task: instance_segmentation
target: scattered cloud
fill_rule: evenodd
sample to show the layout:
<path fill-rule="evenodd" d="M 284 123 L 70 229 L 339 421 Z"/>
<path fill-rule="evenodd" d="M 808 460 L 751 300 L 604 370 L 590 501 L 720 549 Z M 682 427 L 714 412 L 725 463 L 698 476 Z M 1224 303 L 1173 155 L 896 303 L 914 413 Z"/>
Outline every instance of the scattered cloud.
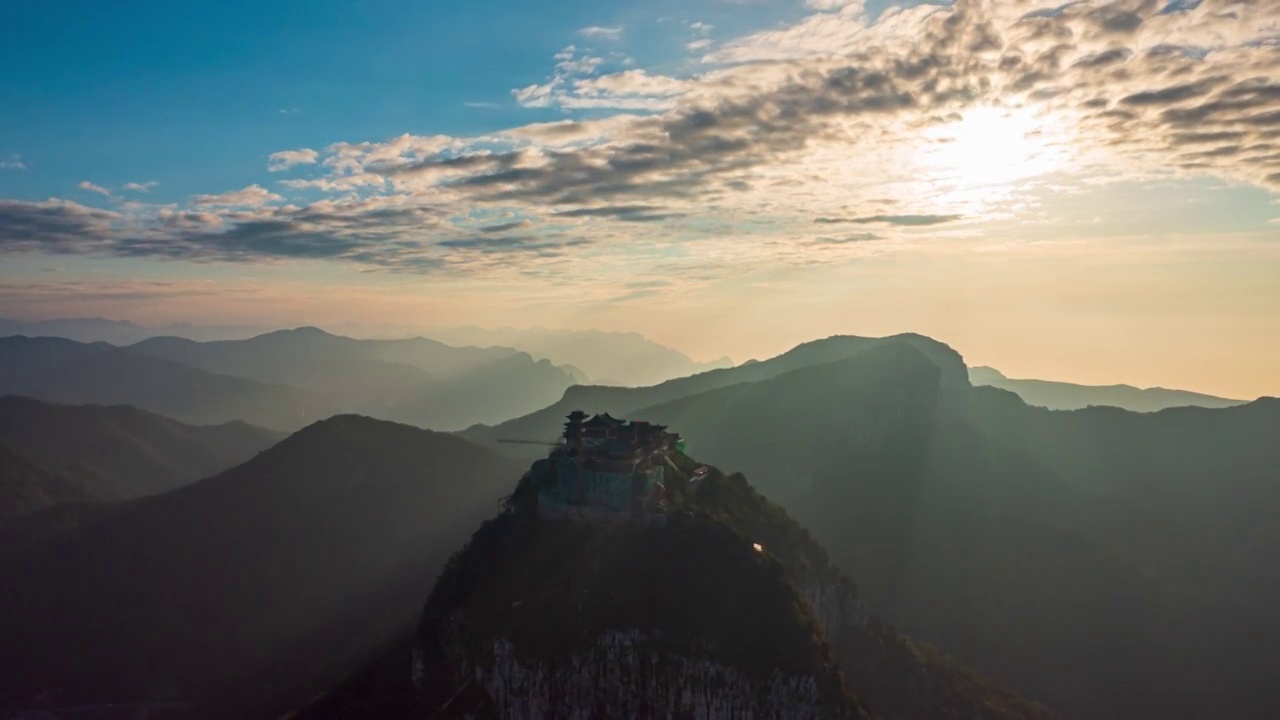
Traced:
<path fill-rule="evenodd" d="M 302 112 L 300 108 L 294 107 L 288 108 L 283 108 L 279 110 L 279 114 L 286 115 L 294 115 L 299 114 Z"/>
<path fill-rule="evenodd" d="M 239 190 L 211 195 L 196 195 L 191 198 L 191 204 L 198 206 L 257 207 L 268 203 L 281 201 L 283 198 L 255 184 Z"/>
<path fill-rule="evenodd" d="M 268 157 L 268 172 L 274 172 L 283 171 L 298 165 L 315 164 L 320 154 L 312 149 L 305 149 L 281 151 L 273 153 Z"/>
<path fill-rule="evenodd" d="M 513 90 L 512 95 L 521 106 L 528 107 L 559 107 L 565 110 L 602 109 L 659 111 L 672 107 L 675 99 L 684 91 L 684 81 L 635 69 L 603 74 L 597 72 L 607 63 L 604 58 L 583 54 L 571 44 L 554 56 L 557 61 L 553 75 L 545 83 L 535 84 Z"/>
<path fill-rule="evenodd" d="M 804 3 L 807 8 L 823 12 L 836 11 L 854 12 L 861 13 L 863 10 L 863 0 L 804 0 Z"/>
<path fill-rule="evenodd" d="M 158 182 L 154 181 L 148 181 L 140 183 L 131 182 L 124 185 L 123 189 L 137 192 L 146 193 L 158 185 Z"/>
<path fill-rule="evenodd" d="M 110 190 L 104 187 L 88 181 L 82 181 L 76 186 L 79 188 L 86 191 L 96 193 L 110 198 L 111 194 Z"/>
<path fill-rule="evenodd" d="M 1280 57 L 1275 50 L 1280 4 L 1215 1 L 1168 6 L 1154 1 L 958 0 L 951 6 L 923 4 L 868 17 L 859 2 L 807 2 L 813 13 L 792 25 L 719 41 L 675 75 L 620 64 L 616 57 L 569 46 L 554 56 L 546 81 L 511 91 L 521 106 L 562 109 L 568 118 L 471 136 L 413 135 L 335 143 L 325 148 L 281 151 L 270 156 L 269 171 L 306 166 L 278 187 L 319 191 L 322 199 L 298 206 L 257 185 L 167 208 L 148 205 L 104 211 L 64 201 L 6 202 L 0 209 L 0 247 L 6 250 L 223 260 L 324 258 L 396 272 L 478 274 L 584 272 L 564 263 L 570 254 L 590 254 L 592 273 L 654 268 L 685 251 L 719 273 L 779 256 L 797 264 L 897 247 L 926 232 L 935 245 L 990 223 L 1033 217 L 1038 204 L 1094 183 L 1212 177 L 1280 192 Z M 838 231 L 881 229 L 894 241 L 855 248 L 881 235 Z M 710 28 L 691 24 L 693 43 L 709 39 Z"/>
<path fill-rule="evenodd" d="M 620 39 L 622 34 L 623 28 L 620 26 L 611 27 L 599 26 L 588 26 L 579 30 L 578 34 L 586 38 L 615 41 Z"/>
<path fill-rule="evenodd" d="M 20 154 L 13 154 L 6 160 L 0 160 L 0 170 L 25 170 L 27 166 L 25 164 L 22 160 Z"/>
<path fill-rule="evenodd" d="M 487 101 L 464 101 L 464 106 L 469 108 L 478 109 L 497 109 L 501 107 L 499 103 Z"/>
<path fill-rule="evenodd" d="M 710 38 L 700 38 L 686 43 L 686 48 L 691 51 L 698 51 L 703 50 L 709 47 L 714 43 Z"/>

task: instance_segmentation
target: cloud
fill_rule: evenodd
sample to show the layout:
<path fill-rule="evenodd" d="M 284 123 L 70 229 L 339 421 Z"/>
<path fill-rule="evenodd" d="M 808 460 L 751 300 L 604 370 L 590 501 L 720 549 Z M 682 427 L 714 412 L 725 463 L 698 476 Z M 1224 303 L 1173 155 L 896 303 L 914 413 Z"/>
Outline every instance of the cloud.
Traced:
<path fill-rule="evenodd" d="M 320 154 L 312 149 L 304 148 L 297 150 L 280 151 L 271 154 L 268 159 L 268 172 L 274 172 L 283 171 L 298 165 L 315 164 Z"/>
<path fill-rule="evenodd" d="M 110 190 L 102 186 L 86 181 L 82 181 L 76 186 L 79 188 L 86 191 L 96 193 L 110 198 L 111 194 Z"/>
<path fill-rule="evenodd" d="M 680 213 L 664 212 L 662 206 L 640 205 L 617 205 L 615 206 L 585 207 L 559 212 L 558 216 L 568 218 L 608 218 L 631 222 L 656 222 L 684 216 Z"/>
<path fill-rule="evenodd" d="M 863 0 L 804 0 L 805 6 L 810 9 L 826 12 L 833 11 L 844 11 L 861 13 L 863 9 Z"/>
<path fill-rule="evenodd" d="M 555 72 L 547 82 L 512 90 L 513 97 L 524 107 L 559 107 L 566 110 L 599 109 L 657 111 L 671 108 L 687 86 L 686 82 L 672 77 L 651 74 L 644 70 L 636 69 L 604 74 L 596 73 L 606 63 L 603 58 L 580 54 L 572 44 L 556 55 L 557 62 Z"/>
<path fill-rule="evenodd" d="M 0 247 L 7 251 L 28 252 L 40 251 L 61 254 L 89 253 L 97 248 L 109 248 L 112 224 L 122 219 L 119 214 L 82 205 L 71 201 L 53 200 L 38 202 L 26 202 L 0 199 Z"/>
<path fill-rule="evenodd" d="M 614 41 L 619 40 L 622 34 L 623 28 L 619 26 L 615 27 L 593 26 L 590 26 L 579 29 L 578 34 L 587 38 Z"/>
<path fill-rule="evenodd" d="M 18 154 L 12 154 L 9 159 L 0 161 L 0 170 L 25 170 L 27 167 Z"/>
<path fill-rule="evenodd" d="M 812 245 L 841 245 L 874 241 L 883 239 L 883 236 L 875 233 L 867 232 L 838 236 L 822 236 L 811 239 L 807 244 Z"/>
<path fill-rule="evenodd" d="M 686 48 L 691 51 L 698 51 L 703 50 L 709 47 L 714 43 L 710 38 L 702 38 L 686 43 Z"/>
<path fill-rule="evenodd" d="M 239 190 L 212 195 L 196 195 L 191 198 L 192 205 L 199 206 L 229 206 L 256 207 L 269 203 L 283 200 L 283 198 L 255 184 Z"/>
<path fill-rule="evenodd" d="M 1280 58 L 1275 49 L 1280 3 L 1189 2 L 1169 9 L 1151 0 L 1100 2 L 958 0 L 953 4 L 893 8 L 869 19 L 857 3 L 826 3 L 798 23 L 725 40 L 674 76 L 646 68 L 621 68 L 614 58 L 567 46 L 553 58 L 547 80 L 512 92 L 521 106 L 561 108 L 570 117 L 471 136 L 405 135 L 382 139 L 355 138 L 320 149 L 274 153 L 286 167 L 307 166 L 279 186 L 323 192 L 325 198 L 298 208 L 257 185 L 222 195 L 198 195 L 180 207 L 127 209 L 106 217 L 81 206 L 25 203 L 8 208 L 5 248 L 152 256 L 194 260 L 324 258 L 386 270 L 422 273 L 548 273 L 565 279 L 655 268 L 677 255 L 725 272 L 776 257 L 804 263 L 871 239 L 872 233 L 836 233 L 809 241 L 816 224 L 894 232 L 895 240 L 866 249 L 895 248 L 927 229 L 932 246 L 989 224 L 1032 217 L 1045 198 L 1093 183 L 1210 176 L 1280 191 Z M 1014 181 L 988 172 L 1003 163 L 1035 168 Z M 563 262 L 573 252 L 591 253 L 590 272 Z"/>
<path fill-rule="evenodd" d="M 149 181 L 141 183 L 131 182 L 124 185 L 123 189 L 137 192 L 146 193 L 159 184 L 155 181 Z"/>
<path fill-rule="evenodd" d="M 878 215 L 849 218 L 833 218 L 821 217 L 814 220 L 815 224 L 839 224 L 844 223 L 867 224 L 888 224 L 902 226 L 927 226 L 943 224 L 959 220 L 963 216 L 957 215 L 944 215 L 919 214 L 915 215 Z"/>
<path fill-rule="evenodd" d="M 464 101 L 463 105 L 466 107 L 476 109 L 497 109 L 501 107 L 499 103 L 487 101 Z"/>

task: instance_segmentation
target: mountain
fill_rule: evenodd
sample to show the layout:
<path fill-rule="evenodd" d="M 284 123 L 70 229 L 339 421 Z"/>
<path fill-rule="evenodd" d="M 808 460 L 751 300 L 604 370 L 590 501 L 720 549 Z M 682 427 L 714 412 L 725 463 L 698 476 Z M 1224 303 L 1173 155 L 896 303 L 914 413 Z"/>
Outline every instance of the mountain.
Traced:
<path fill-rule="evenodd" d="M 454 429 L 515 416 L 550 403 L 575 381 L 568 371 L 509 348 L 456 348 L 423 338 L 399 340 L 360 340 L 334 335 L 309 327 L 274 332 L 243 340 L 200 343 L 178 338 L 153 338 L 131 346 L 130 350 L 212 372 L 271 383 L 288 383 L 322 396 L 343 412 L 352 412 L 439 429 Z"/>
<path fill-rule="evenodd" d="M 170 492 L 123 503 L 74 523 L 49 518 L 73 527 L 12 556 L 0 556 L 0 577 L 22 578 L 22 584 L 0 583 L 0 708 L 36 702 L 51 707 L 91 703 L 132 703 L 169 688 L 203 717 L 272 715 L 329 685 L 410 624 L 442 564 L 493 509 L 520 471 L 519 464 L 455 437 L 363 417 L 337 416 L 307 427 L 234 469 Z M 53 509 L 24 518 L 28 526 L 52 514 Z"/>
<path fill-rule="evenodd" d="M 21 448 L 46 466 L 88 481 L 93 486 L 66 493 L 46 492 L 46 500 L 132 499 L 173 489 L 237 465 L 282 439 L 284 434 L 237 422 L 213 426 L 188 425 L 129 406 L 63 406 L 18 396 L 0 397 L 0 441 Z"/>
<path fill-rule="evenodd" d="M 914 643 L 866 613 L 850 580 L 837 570 L 811 536 L 739 475 L 726 476 L 714 467 L 695 485 L 689 481 L 699 463 L 676 452 L 666 482 L 672 506 L 665 514 L 630 520 L 547 520 L 517 505 L 484 525 L 449 563 L 427 601 L 416 633 L 307 707 L 301 718 L 442 717 L 513 718 L 703 716 L 709 709 L 728 717 L 847 717 L 919 720 L 938 718 L 1049 719 L 1056 715 L 977 675 L 932 648 Z M 553 480 L 554 464 L 538 460 L 512 497 L 526 497 L 529 487 Z"/>
<path fill-rule="evenodd" d="M 262 328 L 251 326 L 206 326 L 181 323 L 159 326 L 148 326 L 126 321 L 97 318 L 80 318 L 28 321 L 0 318 L 0 336 L 23 335 L 33 337 L 58 337 L 87 343 L 104 342 L 119 346 L 138 342 L 147 338 L 161 336 L 175 336 L 197 340 L 217 340 L 243 338 L 264 332 Z"/>
<path fill-rule="evenodd" d="M 505 328 L 491 329 L 464 327 L 439 329 L 430 333 L 436 338 L 456 344 L 471 345 L 495 345 L 515 347 L 539 358 L 545 358 L 558 365 L 572 364 L 594 383 L 603 385 L 642 386 L 657 384 L 671 379 L 734 366 L 727 356 L 708 363 L 699 363 L 680 352 L 650 340 L 637 333 L 609 332 L 594 330 L 575 331 L 540 328 Z"/>
<path fill-rule="evenodd" d="M 1059 410 L 1072 410 L 1095 406 L 1112 406 L 1140 412 L 1153 412 L 1174 407 L 1191 406 L 1222 408 L 1244 404 L 1246 401 L 1223 398 L 1188 391 L 1159 388 L 1137 388 L 1129 385 L 1089 386 L 1061 382 L 1027 379 L 1009 379 L 997 370 L 987 367 L 974 367 L 969 370 L 971 383 L 976 386 L 990 386 L 1013 392 L 1030 405 Z"/>
<path fill-rule="evenodd" d="M 948 369 L 944 381 L 948 388 L 968 387 L 963 363 L 952 349 L 929 338 L 912 333 L 884 338 L 868 338 L 852 336 L 836 336 L 803 344 L 774 358 L 671 380 L 650 387 L 571 386 L 559 401 L 536 412 L 492 426 L 475 426 L 463 431 L 463 436 L 476 441 L 490 443 L 506 438 L 540 440 L 554 438 L 560 431 L 565 415 L 576 409 L 637 417 L 636 411 L 642 408 L 734 385 L 761 381 L 801 368 L 854 356 L 868 349 L 887 343 L 902 342 L 916 347 Z M 514 452 L 520 453 L 521 446 L 514 446 Z"/>
<path fill-rule="evenodd" d="M 293 430 L 330 413 L 325 400 L 311 393 L 286 385 L 262 383 L 242 378 L 216 374 L 103 343 L 86 344 L 59 338 L 0 337 L 0 395 L 23 395 L 54 403 L 69 404 L 128 405 L 193 424 L 215 424 L 239 421 L 278 430 Z"/>
<path fill-rule="evenodd" d="M 856 578 L 871 612 L 1073 717 L 1270 717 L 1280 708 L 1280 696 L 1268 689 L 1264 669 L 1279 663 L 1280 627 L 1268 609 L 1280 600 L 1280 578 L 1271 559 L 1280 548 L 1273 518 L 1280 504 L 1274 469 L 1280 466 L 1280 401 L 1266 400 L 1228 409 L 1181 408 L 1146 414 L 1105 407 L 1069 412 L 1030 407 L 1011 392 L 947 384 L 964 367 L 958 355 L 921 352 L 919 344 L 890 341 L 849 357 L 640 408 L 631 415 L 681 429 L 692 454 L 760 478 L 760 490 L 792 512 Z"/>
<path fill-rule="evenodd" d="M 89 471 L 78 468 L 68 468 L 57 470 L 47 467 L 29 454 L 0 439 L 0 521 L 12 516 L 34 511 L 58 503 L 97 500 L 113 500 L 119 497 Z"/>

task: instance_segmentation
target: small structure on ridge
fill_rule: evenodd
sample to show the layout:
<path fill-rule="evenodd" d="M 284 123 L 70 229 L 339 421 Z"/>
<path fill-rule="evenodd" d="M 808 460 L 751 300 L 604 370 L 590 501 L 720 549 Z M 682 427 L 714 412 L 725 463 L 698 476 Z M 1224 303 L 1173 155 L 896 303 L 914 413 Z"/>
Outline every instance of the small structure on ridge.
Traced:
<path fill-rule="evenodd" d="M 605 413 L 589 416 L 579 409 L 567 415 L 561 442 L 550 452 L 549 464 L 534 476 L 537 486 L 536 500 L 538 513 L 549 518 L 589 514 L 627 514 L 656 509 L 665 504 L 665 469 L 669 462 L 668 453 L 683 450 L 684 444 L 678 434 L 668 432 L 666 426 L 640 421 L 623 421 Z"/>

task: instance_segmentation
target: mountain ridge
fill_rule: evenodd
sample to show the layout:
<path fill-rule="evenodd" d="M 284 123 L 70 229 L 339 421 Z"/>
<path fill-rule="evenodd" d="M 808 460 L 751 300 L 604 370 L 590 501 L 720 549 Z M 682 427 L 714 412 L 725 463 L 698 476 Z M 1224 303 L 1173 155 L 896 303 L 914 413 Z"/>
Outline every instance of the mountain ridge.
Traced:
<path fill-rule="evenodd" d="M 74 465 L 91 474 L 98 488 L 95 492 L 67 498 L 76 500 L 99 499 L 129 499 L 164 492 L 232 467 L 281 440 L 285 434 L 260 428 L 238 420 L 215 425 L 193 426 L 127 405 L 57 405 L 22 396 L 0 396 L 0 439 L 24 448 L 52 468 Z"/>
<path fill-rule="evenodd" d="M 7 680 L 0 707 L 32 702 L 42 688 L 54 691 L 53 703 L 126 702 L 144 699 L 155 685 L 176 687 L 182 696 L 216 716 L 274 715 L 279 703 L 291 705 L 339 675 L 410 620 L 447 557 L 495 506 L 520 464 L 454 436 L 360 416 L 340 415 L 311 425 L 237 467 L 170 492 L 126 502 L 89 522 L 51 533 L 28 527 L 33 545 L 16 556 L 0 556 L 0 574 L 24 578 L 23 587 L 0 590 L 0 631 L 6 638 L 0 659 Z M 58 520 L 47 513 L 29 520 Z"/>
<path fill-rule="evenodd" d="M 0 339 L 0 395 L 24 395 L 48 402 L 71 405 L 128 405 L 191 424 L 216 424 L 238 420 L 274 430 L 294 430 L 328 411 L 325 402 L 314 394 L 283 384 L 262 383 L 239 377 L 206 372 L 183 364 L 149 356 L 105 343 L 82 343 L 61 338 L 32 338 L 13 336 Z"/>
<path fill-rule="evenodd" d="M 246 339 L 203 343 L 175 338 L 153 338 L 130 346 L 130 350 L 179 362 L 207 371 L 243 377 L 262 382 L 287 382 L 328 399 L 337 411 L 359 413 L 446 431 L 483 421 L 518 414 L 551 402 L 575 380 L 568 371 L 511 348 L 454 347 L 426 338 L 394 340 L 363 340 L 331 334 L 313 326 L 275 331 Z"/>
<path fill-rule="evenodd" d="M 1114 406 L 1141 412 L 1153 412 L 1173 407 L 1190 406 L 1221 408 L 1243 404 L 1249 401 L 1226 398 L 1190 391 L 1158 387 L 1142 388 L 1125 384 L 1089 385 L 1034 379 L 1012 379 L 991 367 L 977 366 L 969 370 L 971 382 L 975 385 L 996 387 L 1014 392 L 1029 404 L 1059 410 L 1073 410 L 1093 406 Z"/>

